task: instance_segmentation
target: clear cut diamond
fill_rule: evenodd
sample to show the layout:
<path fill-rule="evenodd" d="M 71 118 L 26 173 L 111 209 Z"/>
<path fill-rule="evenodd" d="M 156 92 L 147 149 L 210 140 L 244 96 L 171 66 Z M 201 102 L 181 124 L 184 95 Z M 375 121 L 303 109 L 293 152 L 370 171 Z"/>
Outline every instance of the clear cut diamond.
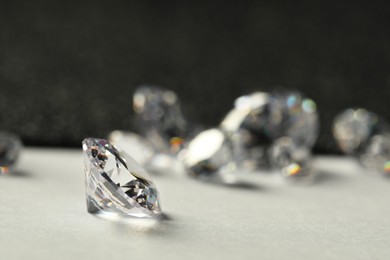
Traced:
<path fill-rule="evenodd" d="M 82 143 L 85 168 L 87 204 L 88 211 L 92 213 L 110 213 L 120 215 L 126 215 L 138 217 L 149 217 L 158 216 L 161 212 L 158 193 L 147 172 L 125 153 L 120 151 L 106 140 L 94 138 L 87 138 Z"/>
<path fill-rule="evenodd" d="M 381 118 L 375 114 L 362 108 L 354 108 L 356 109 L 349 108 L 337 115 L 333 122 L 333 134 L 339 147 L 344 153 L 351 154 L 357 154 L 361 151 L 365 150 L 372 137 L 376 135 L 386 135 L 390 134 L 390 126 Z"/>
<path fill-rule="evenodd" d="M 178 153 L 183 147 L 186 134 L 188 127 L 188 123 L 184 118 L 181 109 L 179 100 L 176 94 L 172 91 L 159 87 L 146 85 L 138 87 L 133 96 L 133 108 L 136 115 L 137 124 L 144 135 L 153 145 L 158 152 Z"/>
<path fill-rule="evenodd" d="M 184 156 L 184 163 L 190 175 L 197 178 L 214 179 L 228 182 L 231 178 L 232 174 L 235 169 L 235 164 L 231 147 L 231 144 L 224 132 L 218 129 L 210 129 L 202 132 L 195 137 L 189 144 Z"/>
<path fill-rule="evenodd" d="M 310 149 L 306 147 L 297 145 L 292 138 L 288 137 L 283 137 L 276 140 L 270 149 L 270 156 L 273 167 L 281 172 L 282 176 L 290 180 L 303 180 L 307 181 L 312 179 L 313 175 L 312 166 L 312 161 Z"/>
<path fill-rule="evenodd" d="M 5 174 L 9 173 L 12 168 L 15 164 L 18 158 L 23 145 L 19 137 L 11 133 L 5 132 L 0 132 L 0 174 Z"/>

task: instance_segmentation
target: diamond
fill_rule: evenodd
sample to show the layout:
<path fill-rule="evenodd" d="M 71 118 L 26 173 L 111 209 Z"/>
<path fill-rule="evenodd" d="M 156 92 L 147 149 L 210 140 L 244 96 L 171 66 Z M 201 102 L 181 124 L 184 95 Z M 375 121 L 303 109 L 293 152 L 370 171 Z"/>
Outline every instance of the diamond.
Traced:
<path fill-rule="evenodd" d="M 282 176 L 290 180 L 308 180 L 312 178 L 313 174 L 312 170 L 312 166 L 311 153 L 309 148 L 303 146 L 299 146 L 294 142 L 292 138 L 288 137 L 283 137 L 276 140 L 275 141 L 270 150 L 270 156 L 272 164 L 274 168 L 280 170 Z"/>
<path fill-rule="evenodd" d="M 237 98 L 235 102 L 235 106 L 226 116 L 221 123 L 220 126 L 228 135 L 233 145 L 234 156 L 237 163 L 240 167 L 251 169 L 268 165 L 267 150 L 272 141 L 271 136 L 266 127 L 269 117 L 269 104 L 270 98 L 269 94 L 262 92 L 254 92 L 254 93 Z"/>
<path fill-rule="evenodd" d="M 286 136 L 292 138 L 297 145 L 301 146 L 312 147 L 315 143 L 318 137 L 319 131 L 319 123 L 316 103 L 312 100 L 304 96 L 298 92 L 273 93 L 269 106 L 269 111 L 270 111 L 268 123 L 266 124 L 267 132 L 271 134 L 274 140 L 275 139 Z"/>
<path fill-rule="evenodd" d="M 219 179 L 226 182 L 231 176 L 230 174 L 235 170 L 235 165 L 230 141 L 226 136 L 224 132 L 215 128 L 213 129 L 205 130 L 196 136 L 189 144 L 184 157 L 184 163 L 190 175 L 193 177 L 208 179 Z"/>
<path fill-rule="evenodd" d="M 130 156 L 123 152 L 121 152 L 106 140 L 93 138 L 86 138 L 82 143 L 85 169 L 86 183 L 87 208 L 90 213 L 110 213 L 118 215 L 126 215 L 138 217 L 149 217 L 158 216 L 161 212 L 158 193 L 147 172 L 134 161 Z"/>
<path fill-rule="evenodd" d="M 367 169 L 375 173 L 378 173 L 385 176 L 390 176 L 390 135 L 376 135 L 371 137 L 363 150 L 359 152 L 358 157 L 362 165 Z"/>
<path fill-rule="evenodd" d="M 389 134 L 390 130 L 389 125 L 381 118 L 377 115 L 367 110 L 362 108 L 358 108 L 354 109 L 350 108 L 342 112 L 335 117 L 333 124 L 333 134 L 341 150 L 345 153 L 350 154 L 359 153 L 360 150 L 364 150 L 366 145 L 370 140 L 372 136 L 379 134 Z"/>
<path fill-rule="evenodd" d="M 183 147 L 185 138 L 185 134 L 187 130 L 187 123 L 182 114 L 179 100 L 176 94 L 172 91 L 155 86 L 140 86 L 135 92 L 133 98 L 133 108 L 136 114 L 137 124 L 144 135 L 153 145 L 157 151 L 162 152 L 178 153 Z"/>
<path fill-rule="evenodd" d="M 18 158 L 23 145 L 19 137 L 11 133 L 5 132 L 0 132 L 0 174 L 5 174 L 9 173 L 12 168 L 15 164 Z"/>
<path fill-rule="evenodd" d="M 121 149 L 133 158 L 141 165 L 145 167 L 149 164 L 154 154 L 154 150 L 152 144 L 142 136 L 136 133 L 132 132 L 122 131 L 117 130 L 109 133 L 108 140 L 117 147 L 121 147 Z"/>
<path fill-rule="evenodd" d="M 318 113 L 314 101 L 305 97 L 297 92 L 285 92 L 270 94 L 262 92 L 254 92 L 252 94 L 240 97 L 235 102 L 235 106 L 224 119 L 221 124 L 221 128 L 227 132 L 232 140 L 235 158 L 239 167 L 251 168 L 255 168 L 269 165 L 268 150 L 273 141 L 279 138 L 286 136 L 291 137 L 298 146 L 312 147 L 317 139 L 319 131 Z"/>

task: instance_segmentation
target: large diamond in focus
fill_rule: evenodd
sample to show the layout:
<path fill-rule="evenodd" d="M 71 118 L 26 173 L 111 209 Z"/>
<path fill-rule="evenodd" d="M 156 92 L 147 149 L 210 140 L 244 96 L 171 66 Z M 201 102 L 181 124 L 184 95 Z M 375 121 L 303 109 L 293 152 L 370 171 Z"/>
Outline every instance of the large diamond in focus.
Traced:
<path fill-rule="evenodd" d="M 230 140 L 226 136 L 224 132 L 218 129 L 210 129 L 202 132 L 195 137 L 189 144 L 184 157 L 184 162 L 189 174 L 193 177 L 208 179 L 216 179 L 216 180 L 229 182 L 232 176 L 231 174 L 235 169 L 235 163 L 233 157 Z"/>
<path fill-rule="evenodd" d="M 159 215 L 161 212 L 158 193 L 147 172 L 134 161 L 131 157 L 124 153 L 117 150 L 114 146 L 104 139 L 88 138 L 82 142 L 85 168 L 87 204 L 88 211 L 92 213 L 111 213 L 119 215 L 126 215 L 140 217 L 151 217 Z"/>
<path fill-rule="evenodd" d="M 266 126 L 267 130 L 273 137 L 275 139 L 286 136 L 292 138 L 295 143 L 300 146 L 311 147 L 314 145 L 318 137 L 319 131 L 319 123 L 316 105 L 314 101 L 297 92 L 288 92 L 284 93 L 282 92 L 273 94 L 270 102 L 269 109 L 270 113 L 268 122 Z"/>
<path fill-rule="evenodd" d="M 7 174 L 14 165 L 16 162 L 18 158 L 23 145 L 19 137 L 13 134 L 5 132 L 0 132 L 0 174 Z"/>
<path fill-rule="evenodd" d="M 362 108 L 358 108 L 354 109 L 350 108 L 342 112 L 335 117 L 333 124 L 333 134 L 341 150 L 348 154 L 353 154 L 365 150 L 366 145 L 370 142 L 371 137 L 378 135 L 388 135 L 390 131 L 389 125 L 381 118 L 375 114 Z"/>
<path fill-rule="evenodd" d="M 144 135 L 154 146 L 158 152 L 167 152 L 176 153 L 180 151 L 183 146 L 187 130 L 187 123 L 182 114 L 178 97 L 173 91 L 168 90 L 155 86 L 140 86 L 135 92 L 133 98 L 133 108 L 137 116 L 136 118 L 138 127 Z"/>

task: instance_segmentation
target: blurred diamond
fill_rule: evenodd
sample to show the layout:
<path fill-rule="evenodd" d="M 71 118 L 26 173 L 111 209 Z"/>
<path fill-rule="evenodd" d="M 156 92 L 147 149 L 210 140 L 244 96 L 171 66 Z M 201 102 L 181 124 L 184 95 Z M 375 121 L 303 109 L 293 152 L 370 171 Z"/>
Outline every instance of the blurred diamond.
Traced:
<path fill-rule="evenodd" d="M 296 144 L 300 146 L 313 147 L 318 137 L 319 131 L 319 122 L 316 104 L 313 100 L 305 97 L 297 92 L 288 92 L 286 93 L 279 93 L 273 94 L 269 106 L 269 118 L 266 126 L 267 132 L 271 134 L 274 139 L 287 136 L 293 139 Z"/>
<path fill-rule="evenodd" d="M 227 132 L 232 140 L 235 158 L 239 166 L 255 168 L 269 165 L 268 150 L 273 141 L 278 138 L 286 136 L 290 137 L 297 145 L 311 148 L 315 143 L 319 133 L 319 128 L 318 115 L 315 102 L 312 100 L 303 96 L 297 92 L 277 93 L 271 95 L 263 92 L 256 92 L 249 95 L 238 98 L 235 103 L 235 107 L 224 119 L 221 124 L 221 128 Z"/>
<path fill-rule="evenodd" d="M 22 148 L 22 143 L 19 137 L 13 134 L 5 132 L 0 132 L 0 174 L 5 174 L 9 173 L 12 168 L 15 164 L 19 156 L 20 152 Z"/>
<path fill-rule="evenodd" d="M 189 144 L 184 157 L 184 163 L 190 175 L 196 177 L 209 179 L 211 178 L 220 179 L 223 181 L 228 181 L 232 177 L 231 173 L 235 170 L 235 165 L 230 142 L 224 133 L 224 132 L 218 129 L 211 129 L 202 132 L 195 137 Z"/>
<path fill-rule="evenodd" d="M 152 144 L 147 140 L 143 137 L 137 134 L 132 132 L 120 131 L 117 130 L 110 133 L 108 138 L 111 143 L 118 147 L 121 147 L 121 149 L 133 158 L 141 165 L 145 167 L 150 161 L 154 154 L 154 150 Z"/>
<path fill-rule="evenodd" d="M 276 140 L 275 141 L 270 150 L 270 155 L 272 164 L 274 168 L 280 170 L 283 176 L 288 179 L 295 180 L 303 180 L 307 181 L 312 179 L 313 175 L 312 168 L 312 159 L 310 149 L 306 147 L 299 146 L 289 137 L 283 137 Z"/>
<path fill-rule="evenodd" d="M 254 92 L 252 94 L 240 97 L 235 102 L 235 106 L 227 115 L 220 124 L 220 126 L 228 135 L 233 145 L 234 156 L 236 161 L 239 166 L 249 169 L 253 169 L 262 166 L 268 166 L 267 150 L 272 141 L 271 136 L 266 126 L 268 124 L 269 114 L 269 104 L 270 98 L 268 94 L 263 92 Z"/>
<path fill-rule="evenodd" d="M 151 217 L 159 215 L 161 212 L 157 190 L 145 170 L 136 163 L 131 157 L 124 153 L 119 151 L 107 141 L 103 139 L 88 138 L 83 141 L 83 152 L 85 168 L 86 184 L 86 191 L 88 211 L 92 213 L 100 213 L 141 217 Z"/>
<path fill-rule="evenodd" d="M 373 172 L 381 174 L 385 176 L 390 176 L 390 135 L 376 135 L 370 138 L 363 150 L 359 152 L 358 157 L 362 165 L 367 169 Z"/>
<path fill-rule="evenodd" d="M 339 146 L 342 151 L 348 154 L 359 153 L 359 150 L 364 150 L 366 145 L 370 140 L 372 136 L 379 134 L 389 134 L 390 132 L 389 125 L 382 119 L 375 114 L 366 110 L 362 108 L 352 109 L 351 108 L 342 112 L 335 117 L 333 124 L 333 134 Z"/>
<path fill-rule="evenodd" d="M 138 127 L 142 133 L 153 145 L 158 152 L 166 152 L 177 153 L 184 147 L 184 139 L 187 129 L 187 124 L 181 112 L 180 103 L 176 94 L 172 91 L 155 86 L 140 86 L 135 92 L 133 98 L 133 108 L 137 116 L 136 118 Z"/>

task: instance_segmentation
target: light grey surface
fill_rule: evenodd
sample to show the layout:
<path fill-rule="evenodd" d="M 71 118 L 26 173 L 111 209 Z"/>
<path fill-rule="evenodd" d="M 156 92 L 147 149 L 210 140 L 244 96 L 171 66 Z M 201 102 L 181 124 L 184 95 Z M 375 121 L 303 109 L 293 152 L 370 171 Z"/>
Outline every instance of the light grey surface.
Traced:
<path fill-rule="evenodd" d="M 230 187 L 207 184 L 171 174 L 153 176 L 160 191 L 163 209 L 167 216 L 166 220 L 159 222 L 134 220 L 112 221 L 87 214 L 84 197 L 84 181 L 81 151 L 28 149 L 23 155 L 14 175 L 0 177 L 0 259 L 202 259 L 390 259 L 390 181 L 363 174 L 354 161 L 337 157 L 322 157 L 317 159 L 315 164 L 321 173 L 316 184 L 306 187 L 284 184 L 276 175 L 258 174 L 242 174 L 242 184 Z"/>

